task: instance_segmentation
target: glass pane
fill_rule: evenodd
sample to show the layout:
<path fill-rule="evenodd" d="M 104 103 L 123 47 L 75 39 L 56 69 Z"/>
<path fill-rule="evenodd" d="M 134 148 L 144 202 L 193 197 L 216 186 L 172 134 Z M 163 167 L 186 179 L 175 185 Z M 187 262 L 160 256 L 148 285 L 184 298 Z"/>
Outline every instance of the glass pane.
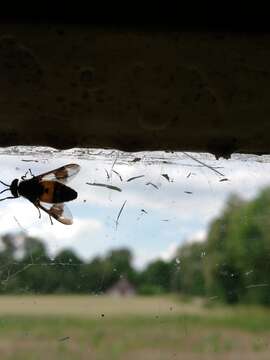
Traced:
<path fill-rule="evenodd" d="M 125 153 L 114 150 L 73 149 L 62 152 L 47 148 L 16 147 L 1 149 L 0 156 L 2 191 L 17 177 L 21 182 L 17 187 L 13 187 L 13 195 L 29 195 L 0 201 L 0 309 L 1 333 L 0 348 L 4 358 L 75 359 L 181 359 L 185 358 L 228 359 L 245 354 L 245 359 L 269 359 L 269 316 L 270 212 L 270 168 L 268 156 L 235 155 L 229 160 L 217 160 L 209 154 L 151 152 Z M 57 191 L 64 192 L 66 188 L 55 187 L 55 183 L 42 183 L 36 176 L 66 165 L 74 163 L 80 165 L 80 172 L 65 183 L 79 194 L 77 198 L 65 203 L 69 211 L 58 205 L 52 209 L 53 204 L 42 201 L 40 211 L 30 200 L 53 200 Z M 73 225 L 64 225 L 56 219 L 60 211 L 61 218 L 73 219 Z M 26 192 L 19 185 L 28 179 L 30 186 Z M 1 194 L 2 198 L 13 196 L 8 189 Z M 66 191 L 63 198 L 69 200 Z"/>

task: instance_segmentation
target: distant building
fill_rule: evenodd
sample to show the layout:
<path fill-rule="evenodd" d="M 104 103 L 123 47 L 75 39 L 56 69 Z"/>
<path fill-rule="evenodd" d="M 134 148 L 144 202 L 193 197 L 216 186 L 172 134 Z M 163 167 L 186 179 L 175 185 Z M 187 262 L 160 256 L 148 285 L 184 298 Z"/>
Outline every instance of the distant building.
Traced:
<path fill-rule="evenodd" d="M 134 286 L 125 278 L 121 278 L 118 282 L 115 283 L 112 287 L 107 290 L 107 294 L 109 295 L 126 297 L 133 296 L 136 294 L 136 291 Z"/>

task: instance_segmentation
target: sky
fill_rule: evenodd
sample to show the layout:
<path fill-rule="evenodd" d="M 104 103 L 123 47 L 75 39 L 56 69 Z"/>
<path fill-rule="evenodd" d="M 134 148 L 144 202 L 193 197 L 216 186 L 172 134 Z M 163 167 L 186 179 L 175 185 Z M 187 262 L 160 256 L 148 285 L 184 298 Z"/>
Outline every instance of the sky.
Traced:
<path fill-rule="evenodd" d="M 37 209 L 25 198 L 0 201 L 0 236 L 7 233 L 23 232 L 27 235 L 37 237 L 43 240 L 47 247 L 49 254 L 53 257 L 64 248 L 70 248 L 82 258 L 88 260 L 98 255 L 105 255 L 109 250 L 124 247 L 130 248 L 134 256 L 134 265 L 138 268 L 143 268 L 148 263 L 158 258 L 168 260 L 173 257 L 178 247 L 185 242 L 201 241 L 205 238 L 210 222 L 221 213 L 229 194 L 236 193 L 245 199 L 252 199 L 263 188 L 270 185 L 270 166 L 269 159 L 264 157 L 248 157 L 239 159 L 238 155 L 229 160 L 217 160 L 209 154 L 190 154 L 223 174 L 219 174 L 213 170 L 196 162 L 184 153 L 174 153 L 156 152 L 125 154 L 115 151 L 108 152 L 98 151 L 71 151 L 50 153 L 41 151 L 28 150 L 23 153 L 2 149 L 0 155 L 1 180 L 7 183 L 24 175 L 29 167 L 35 175 L 48 171 L 69 163 L 78 163 L 81 167 L 80 173 L 67 184 L 78 192 L 78 198 L 66 204 L 73 215 L 73 224 L 68 226 L 55 221 L 51 225 L 48 215 L 43 212 L 40 220 Z M 111 185 L 121 188 L 121 192 L 106 188 L 86 184 L 87 182 Z M 119 217 L 117 227 L 116 222 L 120 209 L 126 203 Z M 126 182 L 129 178 L 144 175 L 145 176 Z M 131 162 L 137 157 L 141 157 L 141 161 Z M 219 181 L 225 178 L 229 181 Z"/>

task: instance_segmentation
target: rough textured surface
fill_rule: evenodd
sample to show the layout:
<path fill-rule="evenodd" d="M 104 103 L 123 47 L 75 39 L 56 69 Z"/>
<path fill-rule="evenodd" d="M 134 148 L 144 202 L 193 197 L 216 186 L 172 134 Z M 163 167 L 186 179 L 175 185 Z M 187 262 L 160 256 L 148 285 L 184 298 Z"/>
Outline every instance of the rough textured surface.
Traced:
<path fill-rule="evenodd" d="M 127 30 L 112 31 L 84 26 L 58 25 L 15 25 L 1 24 L 0 29 L 0 146 L 21 145 L 45 145 L 60 148 L 83 147 L 116 148 L 129 151 L 142 150 L 178 150 L 209 151 L 218 156 L 228 156 L 234 151 L 248 153 L 270 153 L 269 133 L 270 129 L 270 35 L 256 35 L 177 32 L 138 32 Z"/>

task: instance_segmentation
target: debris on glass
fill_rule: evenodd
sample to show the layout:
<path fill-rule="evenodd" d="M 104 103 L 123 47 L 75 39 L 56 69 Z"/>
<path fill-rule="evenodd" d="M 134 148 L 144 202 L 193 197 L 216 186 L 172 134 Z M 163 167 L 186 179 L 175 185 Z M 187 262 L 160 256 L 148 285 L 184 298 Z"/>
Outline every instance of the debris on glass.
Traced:
<path fill-rule="evenodd" d="M 270 244 L 269 236 L 270 222 L 270 157 L 234 154 L 230 160 L 217 160 L 210 154 L 150 152 L 126 153 L 116 150 L 90 149 L 73 149 L 62 151 L 49 148 L 12 147 L 0 150 L 2 197 L 10 190 L 16 201 L 0 201 L 0 312 L 2 329 L 0 347 L 9 358 L 90 358 L 132 358 L 153 359 L 186 358 L 225 359 L 243 354 L 248 358 L 268 359 L 270 355 L 269 344 L 269 282 Z M 74 218 L 72 227 L 55 220 L 54 226 L 48 226 L 48 218 L 44 215 L 38 220 L 35 207 L 26 205 L 27 200 L 37 200 L 32 191 L 25 193 L 19 184 L 31 183 L 38 180 L 47 182 L 69 180 L 73 170 L 72 183 L 74 201 L 68 203 Z M 72 197 L 55 198 L 50 190 L 57 189 L 53 186 L 39 196 L 41 206 L 45 200 L 54 200 L 45 211 L 59 220 L 71 221 L 64 203 Z M 21 178 L 27 169 L 31 162 L 31 170 Z M 20 179 L 11 185 L 8 179 Z M 43 347 L 49 349 L 49 353 L 40 351 Z"/>

